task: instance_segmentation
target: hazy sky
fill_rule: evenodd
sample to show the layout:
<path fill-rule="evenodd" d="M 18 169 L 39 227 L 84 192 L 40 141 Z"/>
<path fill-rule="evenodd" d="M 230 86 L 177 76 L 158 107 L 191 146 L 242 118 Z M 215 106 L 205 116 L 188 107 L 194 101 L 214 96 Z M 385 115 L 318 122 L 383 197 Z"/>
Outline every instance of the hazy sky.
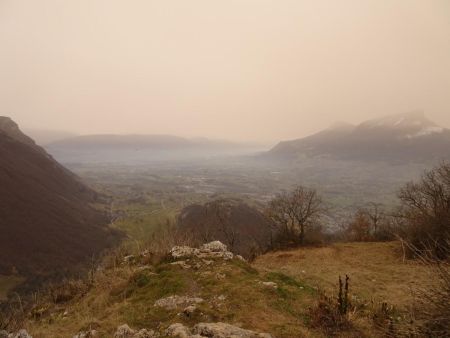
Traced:
<path fill-rule="evenodd" d="M 82 133 L 153 133 L 268 141 L 300 137 L 323 128 L 337 120 L 358 122 L 371 117 L 420 109 L 439 124 L 450 127 L 450 0 L 309 0 L 120 0 L 0 0 L 0 115 L 9 115 L 26 128 L 62 129 Z"/>

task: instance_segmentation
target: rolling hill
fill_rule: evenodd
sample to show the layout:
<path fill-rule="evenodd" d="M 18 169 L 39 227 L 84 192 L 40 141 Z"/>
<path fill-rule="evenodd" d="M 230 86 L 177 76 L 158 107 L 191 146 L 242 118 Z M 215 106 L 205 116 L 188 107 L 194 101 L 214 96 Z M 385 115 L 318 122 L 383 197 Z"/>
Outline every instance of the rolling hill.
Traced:
<path fill-rule="evenodd" d="M 206 240 L 218 240 L 228 245 L 232 252 L 242 255 L 247 258 L 251 258 L 256 253 L 265 252 L 270 246 L 272 237 L 271 224 L 270 220 L 266 217 L 261 212 L 238 199 L 227 198 L 215 200 L 202 205 L 198 204 L 189 205 L 181 211 L 177 222 L 179 230 L 190 235 L 189 237 L 194 239 L 201 243 Z"/>
<path fill-rule="evenodd" d="M 197 159 L 227 155 L 237 155 L 252 152 L 261 149 L 253 145 L 242 144 L 219 140 L 214 140 L 203 138 L 186 138 L 169 135 L 127 135 L 100 134 L 96 135 L 87 135 L 69 138 L 50 143 L 45 146 L 46 150 L 62 163 L 117 163 L 136 164 L 160 161 L 185 160 Z"/>
<path fill-rule="evenodd" d="M 56 273 L 62 275 L 67 271 L 91 258 L 102 250 L 114 244 L 120 236 L 118 232 L 111 229 L 106 225 L 108 221 L 104 215 L 90 205 L 98 201 L 98 195 L 84 184 L 72 173 L 57 162 L 31 139 L 20 131 L 16 123 L 6 117 L 0 117 L 0 268 L 0 274 L 18 273 L 23 276 L 31 277 L 52 275 Z"/>
<path fill-rule="evenodd" d="M 430 120 L 421 112 L 409 112 L 366 121 L 356 126 L 344 123 L 335 124 L 329 128 L 307 137 L 294 140 L 281 142 L 264 155 L 265 157 L 286 160 L 296 160 L 301 158 L 302 156 L 349 160 L 401 162 L 418 162 L 450 158 L 450 130 L 439 126 Z"/>

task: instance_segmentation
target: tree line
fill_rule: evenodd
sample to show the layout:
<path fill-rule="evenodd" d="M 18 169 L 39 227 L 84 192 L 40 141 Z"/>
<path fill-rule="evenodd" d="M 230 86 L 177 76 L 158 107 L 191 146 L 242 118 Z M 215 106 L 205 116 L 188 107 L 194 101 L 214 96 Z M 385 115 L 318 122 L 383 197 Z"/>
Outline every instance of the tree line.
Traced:
<path fill-rule="evenodd" d="M 438 258 L 446 258 L 449 251 L 450 235 L 450 163 L 444 162 L 433 169 L 425 172 L 417 182 L 409 182 L 399 190 L 398 195 L 400 206 L 392 210 L 388 210 L 382 205 L 378 203 L 370 203 L 365 207 L 357 209 L 350 218 L 341 225 L 341 230 L 334 234 L 335 239 L 341 237 L 342 240 L 361 241 L 383 241 L 398 238 L 408 243 L 408 248 L 414 248 L 413 251 L 424 251 Z M 270 219 L 273 233 L 272 244 L 273 248 L 279 248 L 309 244 L 321 233 L 322 221 L 327 211 L 324 201 L 318 192 L 314 189 L 298 185 L 293 191 L 279 193 L 268 204 L 265 211 L 266 216 Z"/>

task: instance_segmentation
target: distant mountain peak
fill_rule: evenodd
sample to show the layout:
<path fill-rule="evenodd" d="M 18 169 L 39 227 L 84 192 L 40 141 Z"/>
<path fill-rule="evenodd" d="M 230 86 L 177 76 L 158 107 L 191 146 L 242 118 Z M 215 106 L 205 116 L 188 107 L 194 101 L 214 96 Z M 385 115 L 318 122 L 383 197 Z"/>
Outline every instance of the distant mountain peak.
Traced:
<path fill-rule="evenodd" d="M 389 115 L 379 118 L 368 120 L 360 124 L 359 126 L 364 127 L 383 127 L 399 129 L 412 127 L 423 126 L 438 126 L 426 117 L 423 111 L 410 111 L 412 112 L 403 113 L 399 114 Z"/>
<path fill-rule="evenodd" d="M 434 122 L 427 118 L 423 111 L 412 111 L 405 113 L 385 116 L 385 117 L 369 120 L 360 124 L 357 128 L 362 131 L 369 129 L 380 129 L 391 130 L 398 133 L 398 137 L 403 138 L 410 138 L 423 136 L 443 132 L 445 129 L 439 126 Z"/>
<path fill-rule="evenodd" d="M 423 111 L 414 111 L 406 113 L 391 115 L 365 121 L 354 127 L 349 124 L 336 123 L 331 127 L 304 138 L 281 142 L 267 153 L 271 156 L 287 159 L 295 159 L 306 155 L 344 159 L 361 159 L 397 161 L 402 160 L 412 161 L 450 158 L 450 130 L 442 127 L 427 118 Z"/>

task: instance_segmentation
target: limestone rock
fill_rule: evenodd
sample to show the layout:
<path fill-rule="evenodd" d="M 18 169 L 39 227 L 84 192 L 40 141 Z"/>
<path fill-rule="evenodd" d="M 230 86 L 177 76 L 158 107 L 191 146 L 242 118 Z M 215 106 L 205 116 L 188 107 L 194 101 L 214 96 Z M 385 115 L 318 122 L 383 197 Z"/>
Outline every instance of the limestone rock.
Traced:
<path fill-rule="evenodd" d="M 219 241 L 215 241 L 201 245 L 200 251 L 205 252 L 227 252 L 227 246 Z"/>
<path fill-rule="evenodd" d="M 180 296 L 175 295 L 157 300 L 154 304 L 154 306 L 161 307 L 167 310 L 173 310 L 178 308 L 179 307 L 185 307 L 201 303 L 205 300 L 201 298 L 196 297 Z"/>
<path fill-rule="evenodd" d="M 203 259 L 210 258 L 221 258 L 225 260 L 233 259 L 234 254 L 227 250 L 227 246 L 219 241 L 214 241 L 209 243 L 203 244 L 199 249 L 186 246 L 176 246 L 171 249 L 170 253 L 172 257 L 176 259 L 185 258 L 190 258 L 194 257 Z M 208 265 L 212 263 L 210 263 L 204 263 Z"/>
<path fill-rule="evenodd" d="M 9 334 L 8 338 L 33 338 L 26 330 L 22 329 L 17 332 L 18 333 L 13 334 Z"/>
<path fill-rule="evenodd" d="M 137 330 L 132 329 L 126 324 L 125 324 L 118 327 L 116 333 L 114 334 L 114 338 L 156 338 L 157 334 L 152 330 L 141 329 L 140 331 L 135 331 Z"/>
<path fill-rule="evenodd" d="M 170 325 L 165 334 L 170 337 L 187 338 L 273 338 L 270 334 L 264 333 L 259 333 L 249 330 L 243 329 L 233 325 L 218 322 L 220 323 L 199 323 L 191 330 L 182 324 L 178 323 Z"/>
<path fill-rule="evenodd" d="M 182 324 L 178 323 L 176 323 L 171 325 L 170 325 L 166 331 L 166 335 L 170 337 L 187 338 L 191 338 L 192 336 L 190 330 Z"/>
<path fill-rule="evenodd" d="M 198 249 L 192 248 L 188 246 L 176 246 L 172 248 L 170 252 L 172 257 L 176 259 L 181 258 L 187 257 L 191 257 L 195 255 L 198 251 Z"/>
<path fill-rule="evenodd" d="M 242 338 L 272 338 L 271 334 L 263 333 L 259 333 L 249 330 L 243 329 L 233 325 L 219 322 L 217 323 L 200 323 L 194 326 L 193 332 L 200 335 L 200 336 L 218 338 L 233 338 L 237 337 Z"/>
<path fill-rule="evenodd" d="M 278 287 L 277 283 L 271 282 L 261 282 L 259 283 L 265 286 L 270 288 L 277 289 Z"/>
<path fill-rule="evenodd" d="M 82 331 L 77 334 L 72 337 L 74 338 L 87 338 L 96 337 L 98 336 L 98 332 L 95 330 L 91 330 L 87 331 Z"/>

